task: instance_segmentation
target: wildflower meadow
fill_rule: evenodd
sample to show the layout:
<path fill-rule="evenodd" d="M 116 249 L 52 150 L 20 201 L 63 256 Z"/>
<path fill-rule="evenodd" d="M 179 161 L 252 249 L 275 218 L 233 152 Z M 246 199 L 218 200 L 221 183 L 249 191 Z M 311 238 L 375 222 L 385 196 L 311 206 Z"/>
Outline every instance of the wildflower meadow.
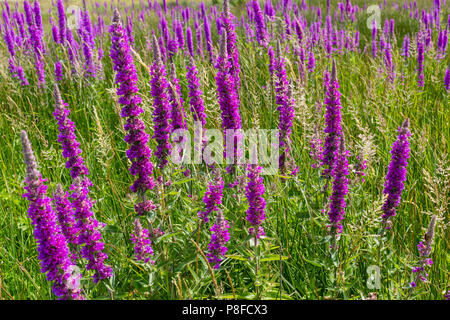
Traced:
<path fill-rule="evenodd" d="M 450 0 L 232 0 L 216 1 L 172 0 L 41 0 L 0 1 L 0 300 L 254 300 L 450 300 L 450 250 L 449 221 L 450 163 L 447 146 L 450 140 L 450 56 L 448 38 L 450 31 Z"/>

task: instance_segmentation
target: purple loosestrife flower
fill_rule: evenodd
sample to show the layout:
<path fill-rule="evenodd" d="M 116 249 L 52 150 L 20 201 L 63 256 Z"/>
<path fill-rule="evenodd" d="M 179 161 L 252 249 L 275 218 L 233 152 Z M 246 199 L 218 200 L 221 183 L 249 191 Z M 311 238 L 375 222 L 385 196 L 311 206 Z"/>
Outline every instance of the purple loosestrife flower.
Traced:
<path fill-rule="evenodd" d="M 58 43 L 63 44 L 65 44 L 66 38 L 66 18 L 65 13 L 64 4 L 63 0 L 57 0 L 58 21 L 59 30 Z"/>
<path fill-rule="evenodd" d="M 262 228 L 261 223 L 266 219 L 265 212 L 266 202 L 263 197 L 265 190 L 263 182 L 263 179 L 260 175 L 262 170 L 260 166 L 254 165 L 248 165 L 247 172 L 248 182 L 246 186 L 246 196 L 249 206 L 247 213 L 247 220 L 252 226 L 249 230 L 249 234 L 253 236 L 253 233 L 258 240 L 261 236 L 265 235 L 264 229 Z"/>
<path fill-rule="evenodd" d="M 410 39 L 408 35 L 405 35 L 403 43 L 402 52 L 401 56 L 404 57 L 405 61 L 410 57 L 410 53 L 409 49 L 410 45 Z"/>
<path fill-rule="evenodd" d="M 223 5 L 223 11 L 221 14 L 221 20 L 226 33 L 227 56 L 230 63 L 230 72 L 234 79 L 235 83 L 236 93 L 238 92 L 240 85 L 240 80 L 239 76 L 240 72 L 239 55 L 236 44 L 236 40 L 237 38 L 235 30 L 234 21 L 233 23 L 234 17 L 229 8 L 229 0 L 224 0 Z"/>
<path fill-rule="evenodd" d="M 420 87 L 424 87 L 424 65 L 423 67 L 424 59 L 424 45 L 421 40 L 418 40 L 417 45 L 417 66 L 418 82 L 418 86 Z"/>
<path fill-rule="evenodd" d="M 77 222 L 76 228 L 80 230 L 80 234 L 78 240 L 78 244 L 85 246 L 80 250 L 82 257 L 88 260 L 87 270 L 95 270 L 94 278 L 94 282 L 98 282 L 98 280 L 107 278 L 111 276 L 112 271 L 110 267 L 103 264 L 103 260 L 107 259 L 107 255 L 102 252 L 104 245 L 101 241 L 102 237 L 98 229 L 99 223 L 95 218 L 91 209 L 93 204 L 89 196 L 89 188 L 92 184 L 88 177 L 88 170 L 84 163 L 84 159 L 80 156 L 81 152 L 75 133 L 75 125 L 68 117 L 69 111 L 62 99 L 56 83 L 54 91 L 56 105 L 54 114 L 59 126 L 59 132 L 58 141 L 62 144 L 63 152 L 63 156 L 69 160 L 66 163 L 66 168 L 70 169 L 73 182 L 71 189 L 72 193 L 71 196 Z"/>
<path fill-rule="evenodd" d="M 138 218 L 134 222 L 134 233 L 131 234 L 131 240 L 134 245 L 135 252 L 135 256 L 137 261 L 142 261 L 146 264 L 150 261 L 152 265 L 155 262 L 150 260 L 154 253 L 151 245 L 150 234 L 148 229 L 143 228 Z"/>
<path fill-rule="evenodd" d="M 279 41 L 277 42 L 276 65 L 275 67 L 276 71 L 276 82 L 275 84 L 277 108 L 279 112 L 279 146 L 280 148 L 279 163 L 282 173 L 285 173 L 287 161 L 289 155 L 291 139 L 290 137 L 292 129 L 294 116 L 294 106 L 295 102 L 291 95 L 291 91 L 286 73 L 285 60 L 281 53 L 281 49 Z"/>
<path fill-rule="evenodd" d="M 330 197 L 330 205 L 328 213 L 330 222 L 331 232 L 332 235 L 339 239 L 339 235 L 342 231 L 343 228 L 341 222 L 344 218 L 346 205 L 345 198 L 348 192 L 348 180 L 347 175 L 349 174 L 348 165 L 348 160 L 349 152 L 345 148 L 345 140 L 343 135 L 341 135 L 339 143 L 339 149 L 335 153 L 335 163 L 331 174 L 333 178 L 333 182 L 332 193 Z"/>
<path fill-rule="evenodd" d="M 409 124 L 409 119 L 406 119 L 403 124 L 398 130 L 399 134 L 396 141 L 394 143 L 391 150 L 392 158 L 389 165 L 383 192 L 387 197 L 385 202 L 382 208 L 384 213 L 382 214 L 383 223 L 388 230 L 391 225 L 387 223 L 390 218 L 396 215 L 395 209 L 399 205 L 402 191 L 404 188 L 404 183 L 406 180 L 408 159 L 410 151 L 408 138 L 410 137 Z"/>
<path fill-rule="evenodd" d="M 447 68 L 444 79 L 444 85 L 447 91 L 449 91 L 450 89 L 450 68 Z"/>
<path fill-rule="evenodd" d="M 252 6 L 255 17 L 256 36 L 258 43 L 262 46 L 266 48 L 269 42 L 269 36 L 266 27 L 263 14 L 259 4 L 258 0 L 253 0 L 251 4 Z"/>
<path fill-rule="evenodd" d="M 198 211 L 198 216 L 204 224 L 209 221 L 209 215 L 213 212 L 219 211 L 219 207 L 222 202 L 224 182 L 221 176 L 218 173 L 214 181 L 209 183 L 207 190 L 203 198 L 203 201 L 205 205 L 205 211 Z"/>
<path fill-rule="evenodd" d="M 191 109 L 193 116 L 194 121 L 200 121 L 204 129 L 206 122 L 206 116 L 203 98 L 202 97 L 202 92 L 200 89 L 198 74 L 194 59 L 191 57 L 186 67 L 187 69 L 186 77 L 187 79 L 187 85 L 189 90 L 189 94 Z"/>
<path fill-rule="evenodd" d="M 377 23 L 375 19 L 374 19 L 372 23 L 372 54 L 373 58 L 376 58 L 377 56 L 377 45 L 378 47 L 377 40 Z"/>
<path fill-rule="evenodd" d="M 307 65 L 309 73 L 312 73 L 314 71 L 315 67 L 315 56 L 313 51 L 311 49 L 308 53 L 308 63 Z"/>
<path fill-rule="evenodd" d="M 55 110 L 53 114 L 59 126 L 58 142 L 61 142 L 64 158 L 67 158 L 66 168 L 70 170 L 72 179 L 74 179 L 81 175 L 86 175 L 89 173 L 87 168 L 84 163 L 84 158 L 80 155 L 82 151 L 79 147 L 80 144 L 77 140 L 75 132 L 75 125 L 68 116 L 70 111 L 67 107 L 69 105 L 63 101 L 56 83 L 54 88 L 55 104 Z"/>
<path fill-rule="evenodd" d="M 207 16 L 208 15 L 203 15 L 203 23 L 205 36 L 206 46 L 207 51 L 209 54 L 210 59 L 212 62 L 214 58 L 213 55 L 213 46 L 211 34 L 211 28 L 209 20 Z"/>
<path fill-rule="evenodd" d="M 429 224 L 428 229 L 424 237 L 424 241 L 420 241 L 417 247 L 419 252 L 420 260 L 418 266 L 413 267 L 412 271 L 415 276 L 415 281 L 410 283 L 411 287 L 416 287 L 417 283 L 419 280 L 425 283 L 427 282 L 428 274 L 426 271 L 426 266 L 430 266 L 434 263 L 431 258 L 428 258 L 432 251 L 432 246 L 435 233 L 436 222 L 437 218 L 434 214 L 431 219 Z"/>
<path fill-rule="evenodd" d="M 390 82 L 393 83 L 395 78 L 394 67 L 392 60 L 391 45 L 389 42 L 386 44 L 385 51 L 385 61 L 386 71 L 387 71 Z"/>
<path fill-rule="evenodd" d="M 314 134 L 310 141 L 310 146 L 311 150 L 310 155 L 315 163 L 312 164 L 312 168 L 317 169 L 321 167 L 323 161 L 323 157 L 322 140 L 316 126 Z"/>
<path fill-rule="evenodd" d="M 53 194 L 53 201 L 58 217 L 58 221 L 64 235 L 68 243 L 73 245 L 77 245 L 78 241 L 79 229 L 77 228 L 77 224 L 74 213 L 74 209 L 69 199 L 69 193 L 64 191 L 62 185 L 58 184 Z M 74 256 L 74 260 L 77 258 Z"/>
<path fill-rule="evenodd" d="M 157 149 L 155 153 L 158 162 L 158 166 L 162 169 L 167 165 L 168 161 L 167 159 L 171 152 L 171 145 L 169 142 L 169 137 L 171 128 L 169 122 L 171 109 L 170 107 L 168 95 L 168 83 L 166 77 L 166 72 L 164 64 L 162 62 L 158 44 L 154 35 L 152 40 L 153 47 L 154 61 L 151 67 L 151 93 L 154 99 L 154 110 L 153 114 L 154 130 L 154 137 L 157 143 Z"/>
<path fill-rule="evenodd" d="M 107 254 L 103 252 L 104 248 L 101 233 L 97 230 L 101 227 L 99 222 L 95 218 L 92 209 L 93 203 L 89 196 L 89 187 L 93 186 L 88 178 L 80 176 L 75 179 L 70 189 L 72 192 L 71 196 L 76 218 L 78 222 L 76 226 L 80 231 L 79 238 L 79 243 L 85 245 L 80 249 L 81 256 L 88 261 L 85 269 L 94 271 L 93 280 L 95 284 L 100 280 L 108 278 L 112 276 L 112 270 L 110 266 L 104 264 L 104 260 L 108 258 Z"/>
<path fill-rule="evenodd" d="M 323 162 L 322 165 L 326 167 L 323 172 L 323 176 L 329 177 L 334 166 L 335 154 L 339 146 L 339 138 L 341 135 L 341 113 L 340 109 L 342 108 L 340 98 L 339 85 L 337 77 L 336 64 L 334 60 L 333 61 L 330 82 L 326 92 L 325 104 L 326 108 L 325 120 L 326 126 L 324 130 L 326 136 L 324 144 Z"/>
<path fill-rule="evenodd" d="M 192 31 L 190 27 L 188 26 L 186 30 L 186 38 L 187 46 L 189 54 L 193 57 L 194 55 L 194 48 L 192 35 Z"/>
<path fill-rule="evenodd" d="M 45 64 L 43 57 L 44 48 L 42 42 L 42 34 L 40 30 L 36 25 L 33 17 L 31 5 L 28 1 L 24 1 L 24 8 L 26 16 L 26 19 L 30 36 L 30 41 L 32 45 L 33 49 L 35 66 L 37 74 L 38 80 L 38 86 L 41 87 L 45 86 L 45 72 L 44 68 Z"/>
<path fill-rule="evenodd" d="M 130 191 L 145 194 L 146 190 L 154 188 L 155 184 L 153 177 L 153 165 L 150 159 L 151 155 L 151 151 L 147 144 L 149 140 L 149 136 L 145 131 L 145 123 L 138 117 L 144 111 L 140 106 L 142 100 L 138 94 L 137 79 L 137 74 L 126 33 L 120 21 L 119 11 L 115 10 L 112 24 L 109 30 L 111 34 L 112 43 L 110 55 L 113 62 L 113 67 L 116 72 L 116 84 L 120 84 L 117 93 L 120 97 L 118 101 L 123 106 L 121 116 L 127 119 L 124 128 L 127 133 L 124 140 L 130 145 L 127 151 L 127 157 L 131 160 L 130 173 L 137 178 L 135 179 Z"/>
<path fill-rule="evenodd" d="M 227 220 L 225 220 L 223 215 L 221 211 L 219 211 L 217 217 L 216 222 L 210 230 L 212 232 L 211 236 L 211 240 L 208 246 L 209 252 L 206 254 L 208 258 L 208 262 L 212 264 L 214 269 L 219 269 L 222 258 L 228 250 L 226 244 L 230 239 L 230 235 L 228 230 L 230 226 Z"/>
<path fill-rule="evenodd" d="M 176 75 L 176 68 L 174 63 L 170 63 L 169 86 L 169 101 L 171 109 L 171 132 L 177 129 L 187 129 L 186 116 L 183 105 L 183 100 L 180 86 L 179 81 Z"/>
<path fill-rule="evenodd" d="M 220 46 L 219 53 L 215 67 L 218 70 L 215 78 L 216 82 L 219 104 L 221 110 L 222 124 L 222 128 L 226 137 L 224 141 L 224 156 L 229 164 L 240 157 L 242 151 L 240 147 L 242 136 L 239 130 L 242 126 L 241 117 L 239 111 L 239 100 L 237 91 L 235 85 L 236 83 L 233 78 L 232 71 L 228 57 L 226 44 L 227 40 L 226 35 L 222 34 L 220 41 Z M 230 131 L 233 131 L 233 154 L 230 154 L 228 149 L 231 148 L 227 143 L 228 137 Z M 233 166 L 228 167 L 228 171 L 232 170 Z"/>
<path fill-rule="evenodd" d="M 71 264 L 70 253 L 66 240 L 58 223 L 57 217 L 52 207 L 50 198 L 46 195 L 47 187 L 45 184 L 46 179 L 42 179 L 40 172 L 37 169 L 37 165 L 27 133 L 22 130 L 21 135 L 24 156 L 27 169 L 27 175 L 25 181 L 26 186 L 24 187 L 27 192 L 23 196 L 28 199 L 29 203 L 28 215 L 34 228 L 34 234 L 37 244 L 38 258 L 41 262 L 41 273 L 47 273 L 47 281 L 53 281 L 53 292 L 59 299 L 84 299 L 80 292 L 79 284 L 78 280 L 80 276 L 73 272 L 75 265 Z"/>
<path fill-rule="evenodd" d="M 60 61 L 56 61 L 54 67 L 55 65 L 55 80 L 58 82 L 62 81 L 63 77 L 63 74 L 62 65 Z"/>

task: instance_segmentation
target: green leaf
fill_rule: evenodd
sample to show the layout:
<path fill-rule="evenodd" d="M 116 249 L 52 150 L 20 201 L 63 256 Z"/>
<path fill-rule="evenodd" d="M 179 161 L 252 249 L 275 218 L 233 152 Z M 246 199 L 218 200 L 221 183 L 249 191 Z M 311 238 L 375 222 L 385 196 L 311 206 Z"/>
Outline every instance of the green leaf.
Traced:
<path fill-rule="evenodd" d="M 260 260 L 261 262 L 272 261 L 278 261 L 280 260 L 280 256 L 275 254 L 271 254 L 273 255 L 268 255 L 268 256 L 263 258 Z M 286 260 L 290 257 L 286 256 L 281 256 L 281 260 Z"/>

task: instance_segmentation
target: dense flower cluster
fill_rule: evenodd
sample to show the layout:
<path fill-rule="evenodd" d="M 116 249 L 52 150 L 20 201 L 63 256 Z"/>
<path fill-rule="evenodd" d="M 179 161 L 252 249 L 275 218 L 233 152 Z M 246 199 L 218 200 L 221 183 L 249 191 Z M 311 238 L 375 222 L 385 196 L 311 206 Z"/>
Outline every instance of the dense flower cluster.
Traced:
<path fill-rule="evenodd" d="M 27 169 L 27 175 L 25 181 L 26 186 L 24 187 L 27 192 L 24 195 L 30 203 L 28 213 L 34 228 L 34 236 L 37 243 L 38 257 L 41 262 L 41 273 L 47 273 L 47 281 L 54 281 L 53 286 L 53 293 L 58 297 L 62 299 L 83 299 L 80 290 L 78 281 L 80 276 L 73 273 L 75 267 L 71 260 L 69 248 L 58 221 L 57 216 L 51 205 L 51 199 L 46 195 L 47 187 L 45 184 L 46 179 L 42 179 L 40 172 L 37 169 L 37 165 L 27 133 L 22 131 L 21 136 L 24 156 Z"/>
<path fill-rule="evenodd" d="M 341 123 L 341 107 L 342 109 L 340 98 L 339 85 L 336 72 L 336 64 L 334 60 L 333 61 L 331 76 L 330 82 L 326 92 L 325 104 L 326 108 L 325 121 L 326 125 L 325 132 L 326 136 L 324 144 L 323 159 L 322 165 L 326 167 L 323 172 L 325 176 L 329 177 L 334 166 L 335 154 L 339 146 L 339 139 L 342 130 Z"/>
<path fill-rule="evenodd" d="M 149 237 L 149 230 L 142 227 L 142 226 L 138 218 L 133 222 L 135 228 L 133 233 L 131 235 L 131 240 L 134 245 L 136 260 L 141 261 L 148 263 L 153 255 L 153 250 L 151 245 L 151 241 Z M 154 260 L 150 262 L 154 265 Z"/>
<path fill-rule="evenodd" d="M 153 113 L 154 129 L 154 134 L 153 138 L 157 141 L 157 150 L 155 151 L 155 155 L 158 161 L 158 167 L 163 168 L 167 165 L 168 161 L 167 159 L 171 152 L 171 145 L 169 141 L 169 137 L 171 128 L 169 123 L 171 110 L 168 95 L 168 89 L 169 85 L 166 78 L 166 71 L 165 66 L 162 62 L 158 44 L 154 35 L 152 40 L 153 47 L 154 61 L 151 67 L 151 93 L 154 99 L 154 109 Z"/>
<path fill-rule="evenodd" d="M 390 225 L 385 223 L 389 220 L 388 219 L 396 215 L 396 208 L 400 202 L 402 190 L 404 189 L 404 182 L 406 181 L 407 167 L 410 150 L 408 138 L 410 137 L 409 126 L 409 121 L 407 118 L 398 130 L 399 134 L 392 147 L 391 153 L 392 157 L 391 161 L 389 165 L 383 192 L 387 197 L 383 207 L 383 222 L 388 229 Z"/>
<path fill-rule="evenodd" d="M 246 195 L 249 206 L 247 213 L 247 220 L 252 226 L 249 230 L 250 235 L 256 233 L 256 237 L 260 239 L 260 236 L 265 235 L 264 229 L 261 227 L 261 223 L 266 219 L 265 213 L 266 201 L 263 197 L 265 190 L 263 182 L 263 178 L 260 176 L 262 168 L 256 165 L 248 165 L 247 169 L 248 173 L 247 175 L 248 179 L 248 182 L 246 186 Z"/>
<path fill-rule="evenodd" d="M 222 258 L 228 250 L 226 244 L 230 239 L 230 235 L 228 230 L 230 226 L 227 220 L 225 220 L 221 211 L 219 211 L 217 217 L 216 222 L 210 230 L 212 233 L 210 242 L 208 246 L 209 251 L 207 254 L 208 262 L 212 264 L 215 269 L 219 269 Z"/>
<path fill-rule="evenodd" d="M 426 266 L 430 266 L 434 263 L 431 258 L 429 258 L 432 250 L 432 246 L 435 233 L 436 221 L 437 218 L 434 214 L 431 219 L 429 224 L 428 229 L 425 235 L 425 242 L 421 241 L 419 243 L 417 246 L 419 252 L 420 260 L 418 266 L 413 267 L 412 272 L 415 276 L 415 280 L 410 283 L 411 287 L 417 287 L 417 281 L 427 282 L 428 274 L 426 271 Z"/>
<path fill-rule="evenodd" d="M 75 132 L 75 124 L 68 116 L 71 111 L 67 108 L 68 104 L 63 101 L 63 100 L 56 84 L 54 88 L 55 106 L 55 110 L 53 114 L 59 126 L 58 142 L 60 142 L 62 147 L 62 153 L 65 159 L 67 157 L 66 168 L 70 169 L 72 180 L 82 175 L 86 175 L 89 173 L 87 168 L 81 155 L 80 143 L 77 140 Z"/>
<path fill-rule="evenodd" d="M 348 166 L 348 161 L 349 151 L 345 147 L 344 137 L 341 136 L 338 150 L 336 150 L 335 155 L 334 166 L 331 175 L 333 179 L 333 184 L 332 193 L 330 197 L 330 205 L 328 214 L 331 225 L 331 234 L 335 236 L 342 232 L 343 227 L 341 221 L 344 220 L 346 203 L 345 198 L 348 192 L 348 179 L 347 177 L 349 173 Z"/>
<path fill-rule="evenodd" d="M 290 138 L 292 130 L 294 115 L 294 106 L 295 102 L 292 96 L 286 72 L 285 61 L 281 53 L 280 43 L 278 41 L 277 45 L 277 49 L 275 66 L 276 78 L 275 84 L 277 108 L 279 112 L 279 145 L 280 149 L 279 162 L 279 167 L 284 174 L 286 169 L 287 159 L 289 156 L 291 138 Z"/>
<path fill-rule="evenodd" d="M 218 175 L 214 182 L 209 183 L 207 190 L 204 196 L 203 201 L 205 205 L 205 211 L 198 211 L 198 217 L 206 224 L 209 220 L 210 213 L 219 211 L 219 207 L 222 202 L 224 183 L 223 178 Z"/>
<path fill-rule="evenodd" d="M 114 70 L 117 72 L 116 77 L 116 82 L 120 85 L 117 91 L 119 97 L 119 103 L 123 105 L 121 116 L 127 119 L 124 128 L 127 132 L 124 140 L 129 144 L 127 155 L 131 162 L 130 173 L 137 177 L 130 189 L 134 192 L 139 192 L 143 194 L 146 190 L 154 188 L 155 184 L 152 176 L 153 172 L 153 165 L 150 159 L 151 155 L 151 151 L 148 146 L 149 136 L 145 131 L 145 123 L 138 117 L 144 111 L 140 106 L 142 100 L 138 94 L 137 79 L 136 69 L 134 65 L 125 30 L 123 29 L 117 9 L 114 13 L 113 23 L 109 30 L 112 38 L 112 44 L 110 56 L 114 64 Z"/>

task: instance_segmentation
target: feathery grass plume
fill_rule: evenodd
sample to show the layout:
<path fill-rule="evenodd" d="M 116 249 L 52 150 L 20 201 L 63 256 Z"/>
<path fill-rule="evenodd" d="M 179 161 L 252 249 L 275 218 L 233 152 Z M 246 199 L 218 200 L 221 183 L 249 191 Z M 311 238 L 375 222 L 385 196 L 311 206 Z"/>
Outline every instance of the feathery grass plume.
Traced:
<path fill-rule="evenodd" d="M 171 145 L 169 141 L 170 130 L 171 130 L 169 121 L 171 108 L 170 107 L 168 95 L 168 89 L 169 85 L 166 78 L 166 70 L 164 65 L 162 62 L 158 44 L 155 36 L 153 36 L 152 40 L 154 59 L 151 69 L 151 93 L 154 99 L 154 109 L 153 113 L 154 129 L 154 134 L 153 138 L 157 141 L 157 149 L 155 153 L 159 168 L 164 169 L 168 162 L 167 159 L 171 152 Z"/>
<path fill-rule="evenodd" d="M 265 213 L 266 201 L 263 197 L 265 190 L 263 179 L 260 174 L 261 174 L 262 169 L 260 166 L 249 164 L 247 167 L 247 174 L 248 182 L 246 186 L 246 196 L 249 206 L 247 213 L 247 220 L 252 226 L 249 230 L 249 235 L 255 235 L 256 239 L 258 239 L 266 234 L 261 224 L 266 218 Z"/>
<path fill-rule="evenodd" d="M 235 19 L 229 8 L 229 0 L 223 0 L 223 10 L 221 14 L 220 19 L 226 33 L 226 40 L 227 56 L 230 63 L 230 72 L 234 79 L 236 93 L 239 89 L 240 85 L 240 79 L 239 75 L 240 73 L 239 54 L 237 49 L 236 42 L 237 37 L 233 20 Z"/>
<path fill-rule="evenodd" d="M 322 140 L 318 130 L 318 129 L 317 125 L 314 130 L 314 134 L 311 139 L 310 142 L 310 149 L 311 147 L 310 156 L 311 156 L 313 160 L 313 164 L 311 166 L 312 168 L 317 169 L 321 167 L 323 159 L 323 155 Z"/>
<path fill-rule="evenodd" d="M 139 218 L 136 218 L 133 224 L 134 226 L 134 233 L 131 234 L 131 240 L 134 245 L 135 252 L 135 256 L 137 261 L 142 261 L 145 263 L 151 262 L 151 264 L 154 264 L 154 261 L 150 261 L 151 257 L 154 253 L 151 245 L 150 234 L 148 229 L 143 228 L 140 222 Z"/>
<path fill-rule="evenodd" d="M 230 235 L 228 230 L 230 226 L 227 220 L 226 221 L 221 210 L 219 210 L 217 216 L 216 222 L 210 230 L 212 232 L 211 236 L 211 240 L 208 246 L 209 251 L 206 255 L 209 263 L 214 264 L 214 269 L 219 269 L 222 258 L 228 250 L 226 244 L 230 239 Z"/>
<path fill-rule="evenodd" d="M 276 76 L 275 85 L 277 109 L 279 112 L 279 146 L 280 150 L 279 159 L 279 167 L 282 173 L 285 173 L 287 166 L 287 161 L 289 157 L 291 138 L 290 138 L 292 130 L 293 122 L 295 115 L 295 102 L 292 96 L 290 87 L 286 72 L 285 60 L 281 52 L 281 46 L 279 41 L 277 41 L 276 57 L 275 64 L 275 70 Z"/>
<path fill-rule="evenodd" d="M 401 199 L 401 194 L 404 188 L 404 183 L 406 180 L 408 160 L 410 151 L 408 138 L 410 137 L 409 124 L 409 119 L 406 119 L 402 125 L 398 129 L 399 133 L 397 139 L 392 146 L 391 154 L 392 158 L 389 165 L 383 192 L 387 196 L 386 201 L 383 206 L 383 210 L 384 214 L 382 215 L 383 223 L 386 229 L 391 229 L 391 223 L 388 223 L 390 218 L 396 215 L 396 208 L 399 204 Z"/>
<path fill-rule="evenodd" d="M 222 202 L 224 183 L 223 179 L 218 172 L 215 172 L 216 175 L 213 182 L 210 182 L 208 185 L 207 190 L 204 196 L 203 201 L 205 205 L 205 211 L 198 211 L 198 216 L 202 221 L 203 223 L 207 223 L 209 220 L 210 213 L 219 211 L 219 207 Z"/>
<path fill-rule="evenodd" d="M 68 244 L 77 245 L 78 243 L 79 230 L 74 213 L 74 209 L 69 199 L 69 193 L 64 190 L 61 184 L 58 184 L 53 194 L 53 201 L 58 218 L 59 225 L 61 226 L 62 232 L 67 240 Z M 72 256 L 74 263 L 77 258 L 73 251 Z"/>
<path fill-rule="evenodd" d="M 339 148 L 335 151 L 335 155 L 334 165 L 331 174 L 333 179 L 332 188 L 332 193 L 329 199 L 330 203 L 328 214 L 330 222 L 331 234 L 335 240 L 339 240 L 339 235 L 343 229 L 341 221 L 344 219 L 346 203 L 345 198 L 348 192 L 348 179 L 347 177 L 349 173 L 348 166 L 349 151 L 345 147 L 345 139 L 343 134 L 342 134 L 339 141 Z"/>
<path fill-rule="evenodd" d="M 137 74 L 130 48 L 126 32 L 123 27 L 120 20 L 120 15 L 117 9 L 114 11 L 113 22 L 109 30 L 112 41 L 110 56 L 113 62 L 113 68 L 116 72 L 116 84 L 120 84 L 116 94 L 120 97 L 118 101 L 123 107 L 121 112 L 121 116 L 127 119 L 123 129 L 128 133 L 123 140 L 130 145 L 127 151 L 127 156 L 131 162 L 130 173 L 136 177 L 134 182 L 130 188 L 132 192 L 136 192 L 144 198 L 145 192 L 150 189 L 154 189 L 155 183 L 153 177 L 153 165 L 150 159 L 152 151 L 148 146 L 149 136 L 145 131 L 145 124 L 138 116 L 144 112 L 140 105 L 142 102 L 141 98 L 138 94 L 137 79 Z M 137 206 L 138 210 L 136 210 L 138 214 L 144 214 L 144 210 L 152 208 L 152 203 L 151 203 L 142 198 L 143 204 Z"/>
<path fill-rule="evenodd" d="M 228 154 L 227 138 L 224 139 L 224 156 L 227 161 L 231 159 L 231 162 L 236 161 L 240 158 L 242 151 L 240 146 L 242 138 L 242 134 L 239 130 L 242 126 L 241 118 L 239 110 L 239 99 L 232 73 L 230 63 L 227 52 L 227 39 L 225 34 L 223 33 L 220 39 L 220 46 L 216 64 L 217 73 L 215 78 L 217 87 L 217 93 L 221 111 L 222 123 L 222 127 L 225 137 L 227 137 L 227 132 L 234 130 L 233 143 L 233 154 Z M 226 169 L 229 173 L 234 170 L 235 166 L 231 165 Z"/>
<path fill-rule="evenodd" d="M 259 44 L 265 48 L 267 48 L 267 46 L 269 42 L 269 36 L 267 31 L 263 14 L 259 4 L 258 0 L 253 0 L 251 3 L 254 14 L 255 25 L 256 29 L 256 37 Z"/>
<path fill-rule="evenodd" d="M 339 84 L 337 77 L 336 63 L 333 59 L 330 82 L 326 91 L 325 105 L 326 109 L 325 120 L 326 127 L 324 130 L 326 136 L 324 144 L 323 159 L 322 166 L 325 166 L 323 173 L 324 176 L 329 177 L 334 166 L 335 154 L 339 147 L 339 138 L 340 138 L 342 129 L 341 124 L 341 114 L 340 110 L 342 107 L 340 99 Z"/>
<path fill-rule="evenodd" d="M 417 246 L 419 253 L 420 258 L 419 265 L 415 267 L 413 267 L 412 271 L 415 276 L 415 280 L 410 283 L 410 287 L 416 287 L 419 280 L 425 283 L 428 281 L 428 274 L 426 271 L 426 266 L 430 266 L 434 263 L 431 258 L 429 258 L 432 250 L 432 246 L 435 233 L 435 231 L 437 216 L 433 215 L 431 218 L 427 231 L 424 237 L 424 241 L 420 241 Z"/>
<path fill-rule="evenodd" d="M 41 173 L 37 170 L 37 165 L 27 133 L 22 130 L 21 135 L 23 151 L 27 173 L 25 181 L 26 186 L 23 188 L 27 191 L 23 196 L 29 200 L 28 214 L 34 228 L 34 234 L 37 244 L 38 258 L 41 262 L 41 273 L 47 273 L 47 281 L 53 281 L 53 292 L 59 299 L 73 299 L 75 300 L 84 299 L 81 294 L 78 281 L 80 276 L 73 271 L 75 266 L 71 261 L 69 248 L 66 239 L 63 234 L 55 213 L 51 205 L 51 200 L 46 194 L 47 190 L 46 179 L 42 179 Z"/>

